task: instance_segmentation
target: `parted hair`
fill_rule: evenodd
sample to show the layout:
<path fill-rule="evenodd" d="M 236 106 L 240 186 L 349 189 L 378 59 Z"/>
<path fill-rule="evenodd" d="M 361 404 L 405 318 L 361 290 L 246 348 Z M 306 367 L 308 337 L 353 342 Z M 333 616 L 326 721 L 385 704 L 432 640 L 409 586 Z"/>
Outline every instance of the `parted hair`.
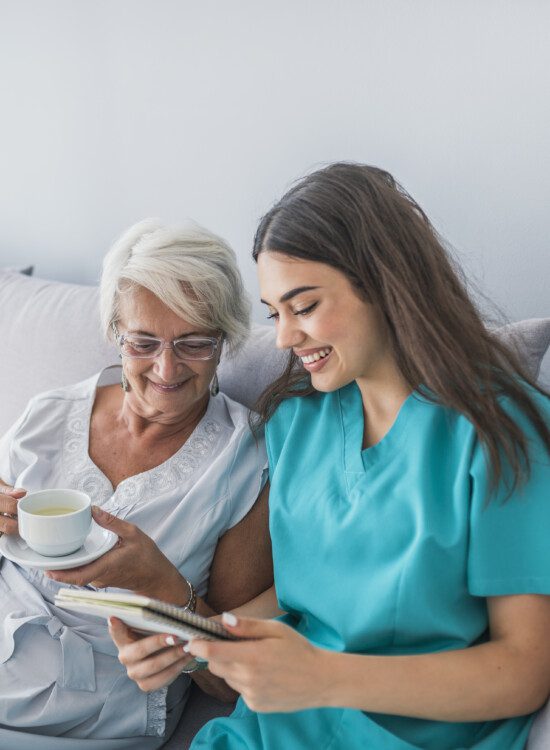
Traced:
<path fill-rule="evenodd" d="M 113 245 L 104 258 L 100 287 L 100 312 L 102 329 L 106 337 L 112 337 L 112 325 L 118 323 L 120 295 L 135 287 L 143 287 L 151 292 L 180 317 L 196 325 L 224 333 L 224 342 L 230 354 L 236 352 L 249 333 L 250 305 L 237 264 L 235 253 L 224 240 L 190 220 L 180 227 L 167 227 L 155 219 L 147 219 L 129 227 Z"/>
<path fill-rule="evenodd" d="M 382 313 L 397 366 L 411 389 L 419 389 L 424 395 L 465 415 L 472 422 L 489 459 L 493 490 L 502 477 L 505 462 L 510 464 L 513 474 L 510 492 L 529 475 L 530 465 L 527 437 L 503 407 L 501 397 L 509 397 L 529 419 L 550 453 L 550 430 L 525 384 L 548 396 L 523 367 L 517 357 L 485 324 L 468 292 L 465 279 L 423 210 L 389 172 L 372 166 L 353 163 L 334 163 L 303 178 L 261 219 L 254 241 L 253 258 L 265 251 L 277 251 L 296 258 L 325 263 L 341 271 L 365 300 L 377 306 Z M 262 395 L 256 407 L 262 421 L 267 421 L 284 397 L 307 396 L 313 392 L 309 375 L 300 366 L 292 351 L 284 374 Z"/>

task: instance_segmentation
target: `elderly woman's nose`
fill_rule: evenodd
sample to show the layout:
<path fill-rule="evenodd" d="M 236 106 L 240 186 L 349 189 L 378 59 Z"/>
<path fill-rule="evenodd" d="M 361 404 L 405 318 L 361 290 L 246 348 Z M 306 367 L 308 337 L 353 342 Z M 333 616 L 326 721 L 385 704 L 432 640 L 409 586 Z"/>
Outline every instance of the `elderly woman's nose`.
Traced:
<path fill-rule="evenodd" d="M 160 376 L 166 381 L 171 380 L 178 371 L 178 366 L 180 362 L 177 358 L 172 348 L 170 347 L 165 347 L 155 360 L 156 369 Z"/>

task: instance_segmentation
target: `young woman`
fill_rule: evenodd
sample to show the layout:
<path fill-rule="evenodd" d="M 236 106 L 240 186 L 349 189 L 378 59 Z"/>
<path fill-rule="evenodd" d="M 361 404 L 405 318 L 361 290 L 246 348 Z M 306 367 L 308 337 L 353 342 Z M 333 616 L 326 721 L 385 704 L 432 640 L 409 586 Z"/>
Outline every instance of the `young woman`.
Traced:
<path fill-rule="evenodd" d="M 547 700 L 550 687 L 550 501 L 550 402 L 513 356 L 485 327 L 425 213 L 387 172 L 363 165 L 335 164 L 303 179 L 262 219 L 255 242 L 262 298 L 277 326 L 277 346 L 291 350 L 288 371 L 261 400 L 270 467 L 270 521 L 275 573 L 275 587 L 224 619 L 234 634 L 253 639 L 240 643 L 211 643 L 195 640 L 185 646 L 190 654 L 208 660 L 210 670 L 243 695 L 232 717 L 212 721 L 196 737 L 193 748 L 436 750 L 520 750 L 525 744 L 533 712 Z M 136 644 L 119 622 L 111 629 L 130 673 L 147 689 L 159 686 L 166 661 L 175 660 L 182 647 L 156 654 L 161 642 L 156 636 Z M 285 612 L 281 622 L 248 618 L 273 616 Z"/>

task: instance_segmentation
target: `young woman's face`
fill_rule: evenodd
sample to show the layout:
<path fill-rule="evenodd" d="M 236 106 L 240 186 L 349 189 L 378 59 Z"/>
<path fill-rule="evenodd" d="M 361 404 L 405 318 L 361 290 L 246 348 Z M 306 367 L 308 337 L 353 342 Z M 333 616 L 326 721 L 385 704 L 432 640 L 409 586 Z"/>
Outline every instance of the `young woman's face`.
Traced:
<path fill-rule="evenodd" d="M 382 378 L 391 359 L 386 334 L 378 308 L 362 299 L 342 272 L 324 263 L 297 259 L 275 251 L 263 251 L 258 258 L 258 270 L 262 302 L 268 306 L 269 317 L 275 319 L 278 348 L 290 348 L 300 358 L 304 367 L 310 373 L 314 389 L 326 392 L 335 390 L 355 380 Z"/>

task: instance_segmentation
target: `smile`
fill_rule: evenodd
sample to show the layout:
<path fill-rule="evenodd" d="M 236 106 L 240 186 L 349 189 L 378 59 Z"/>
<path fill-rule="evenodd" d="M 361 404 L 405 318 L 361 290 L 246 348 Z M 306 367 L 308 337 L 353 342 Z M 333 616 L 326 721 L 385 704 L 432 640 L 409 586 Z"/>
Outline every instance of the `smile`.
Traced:
<path fill-rule="evenodd" d="M 161 384 L 154 381 L 149 381 L 153 388 L 159 392 L 164 393 L 168 393 L 176 391 L 184 386 L 187 381 L 188 380 L 184 380 L 174 384 Z"/>
<path fill-rule="evenodd" d="M 321 349 L 311 354 L 306 355 L 300 357 L 303 364 L 311 364 L 325 358 L 330 354 L 331 350 L 329 347 L 325 349 Z"/>

